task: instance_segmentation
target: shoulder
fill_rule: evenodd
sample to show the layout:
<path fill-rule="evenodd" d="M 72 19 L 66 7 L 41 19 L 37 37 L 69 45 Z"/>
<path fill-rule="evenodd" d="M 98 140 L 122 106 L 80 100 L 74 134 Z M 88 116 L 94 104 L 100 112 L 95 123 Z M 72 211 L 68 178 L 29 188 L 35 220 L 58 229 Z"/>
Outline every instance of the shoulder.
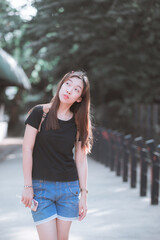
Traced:
<path fill-rule="evenodd" d="M 44 113 L 42 112 L 48 113 L 51 107 L 51 103 L 47 103 L 49 104 L 40 104 L 33 107 L 29 112 L 29 115 L 31 112 L 38 113 Z"/>
<path fill-rule="evenodd" d="M 43 113 L 43 109 L 42 105 L 37 105 L 33 107 L 29 110 L 29 111 L 27 115 L 27 117 L 36 117 L 36 116 L 40 117 Z"/>
<path fill-rule="evenodd" d="M 41 104 L 37 105 L 30 109 L 30 112 L 29 110 L 28 115 L 34 115 L 34 116 L 38 115 L 40 118 L 42 116 L 43 112 L 48 113 L 51 107 L 51 103 L 47 103 L 49 104 Z"/>
<path fill-rule="evenodd" d="M 38 112 L 42 112 L 43 110 L 43 106 L 41 105 L 37 105 L 33 107 L 33 111 Z"/>
<path fill-rule="evenodd" d="M 43 107 L 41 105 L 37 105 L 35 106 L 28 112 L 27 119 L 25 121 L 25 125 L 27 124 L 31 125 L 31 126 L 36 128 L 37 130 L 39 125 L 39 124 L 41 120 L 43 112 Z"/>
<path fill-rule="evenodd" d="M 34 115 L 34 116 L 39 115 L 39 116 L 43 114 L 43 106 L 41 105 L 37 105 L 33 107 L 29 110 L 29 111 L 27 115 L 27 116 Z"/>
<path fill-rule="evenodd" d="M 48 113 L 52 105 L 51 103 L 47 103 L 49 104 L 45 104 L 41 105 L 43 110 L 43 112 Z"/>

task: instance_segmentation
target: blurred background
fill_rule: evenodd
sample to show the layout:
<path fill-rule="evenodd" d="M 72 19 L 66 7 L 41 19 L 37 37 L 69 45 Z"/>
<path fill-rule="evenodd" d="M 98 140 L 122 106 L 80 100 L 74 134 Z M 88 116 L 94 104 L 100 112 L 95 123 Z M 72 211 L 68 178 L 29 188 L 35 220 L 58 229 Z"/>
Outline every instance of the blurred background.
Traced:
<path fill-rule="evenodd" d="M 159 140 L 160 132 L 160 0 L 59 0 L 2 0 L 0 4 L 0 172 L 0 180 L 1 184 L 0 193 L 1 198 L 0 219 L 0 238 L 6 240 L 38 239 L 36 231 L 32 224 L 30 212 L 21 205 L 18 198 L 23 190 L 22 157 L 22 145 L 24 130 L 24 121 L 29 110 L 35 105 L 49 102 L 56 91 L 57 84 L 66 73 L 70 71 L 82 70 L 86 71 L 90 82 L 91 96 L 91 113 L 94 130 L 95 143 L 93 147 L 91 156 L 88 156 L 89 167 L 88 198 L 89 206 L 87 219 L 80 224 L 75 222 L 71 234 L 71 240 L 108 239 L 128 240 L 132 239 L 143 240 L 159 240 L 160 232 L 159 224 L 160 214 L 159 208 L 160 196 L 160 144 Z M 121 176 L 122 180 L 114 175 Z M 158 205 L 157 208 L 149 205 Z M 131 183 L 128 187 L 127 181 Z"/>
<path fill-rule="evenodd" d="M 154 0 L 150 1 L 146 0 L 124 0 L 120 1 L 116 0 L 60 0 L 56 1 L 48 0 L 4 0 L 0 2 L 0 125 L 1 139 L 5 136 L 6 132 L 10 136 L 22 136 L 24 129 L 24 119 L 29 109 L 37 104 L 49 102 L 56 91 L 56 84 L 66 72 L 73 70 L 81 69 L 86 71 L 90 80 L 91 94 L 91 112 L 94 125 L 113 129 L 135 135 L 140 134 L 147 138 L 154 137 L 159 137 L 160 129 L 159 108 L 160 98 L 160 0 Z"/>

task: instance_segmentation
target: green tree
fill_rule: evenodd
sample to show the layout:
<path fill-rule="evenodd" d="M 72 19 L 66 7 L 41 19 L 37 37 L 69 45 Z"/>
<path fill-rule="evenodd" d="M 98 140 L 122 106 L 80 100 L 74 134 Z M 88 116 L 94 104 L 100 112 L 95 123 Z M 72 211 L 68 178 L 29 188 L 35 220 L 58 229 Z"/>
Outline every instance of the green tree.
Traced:
<path fill-rule="evenodd" d="M 82 0 L 62 0 L 56 1 L 48 0 L 44 1 L 34 1 L 33 5 L 37 10 L 37 15 L 30 21 L 23 23 L 20 28 L 22 35 L 19 42 L 21 61 L 35 88 L 46 93 L 46 100 L 50 98 L 52 94 L 52 85 L 56 83 L 67 71 L 78 69 L 84 69 L 88 74 L 91 85 L 92 104 L 96 112 L 97 123 L 106 125 L 115 128 L 130 129 L 132 125 L 133 104 L 138 103 L 160 103 L 159 92 L 160 88 L 159 81 L 160 75 L 159 71 L 160 65 L 159 57 L 160 47 L 160 4 L 158 0 L 149 1 L 127 0 L 120 1 L 116 0 L 94 0 L 90 1 Z"/>

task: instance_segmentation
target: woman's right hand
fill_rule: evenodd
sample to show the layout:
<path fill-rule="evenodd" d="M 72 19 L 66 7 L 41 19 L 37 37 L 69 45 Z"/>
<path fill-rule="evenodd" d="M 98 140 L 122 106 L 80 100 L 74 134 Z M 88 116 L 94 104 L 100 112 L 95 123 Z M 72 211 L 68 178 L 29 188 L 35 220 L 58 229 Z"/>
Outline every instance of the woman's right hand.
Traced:
<path fill-rule="evenodd" d="M 22 195 L 21 202 L 26 206 L 24 207 L 29 207 L 30 208 L 31 207 L 33 196 L 34 198 L 33 188 L 27 188 L 23 190 Z"/>

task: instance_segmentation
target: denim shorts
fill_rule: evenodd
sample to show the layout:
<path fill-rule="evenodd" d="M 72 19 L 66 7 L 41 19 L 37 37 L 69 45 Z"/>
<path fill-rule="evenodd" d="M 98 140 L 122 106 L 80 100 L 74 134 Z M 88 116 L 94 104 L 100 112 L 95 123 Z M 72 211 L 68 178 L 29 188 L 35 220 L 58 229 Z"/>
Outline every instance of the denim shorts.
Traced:
<path fill-rule="evenodd" d="M 79 216 L 79 207 L 80 191 L 79 180 L 72 181 L 66 182 L 58 182 L 42 180 L 32 180 L 34 195 L 34 199 L 38 201 L 38 207 L 36 211 L 31 210 L 33 219 L 35 223 L 35 225 L 38 225 L 49 221 L 55 218 L 56 218 L 67 221 L 77 220 Z"/>

